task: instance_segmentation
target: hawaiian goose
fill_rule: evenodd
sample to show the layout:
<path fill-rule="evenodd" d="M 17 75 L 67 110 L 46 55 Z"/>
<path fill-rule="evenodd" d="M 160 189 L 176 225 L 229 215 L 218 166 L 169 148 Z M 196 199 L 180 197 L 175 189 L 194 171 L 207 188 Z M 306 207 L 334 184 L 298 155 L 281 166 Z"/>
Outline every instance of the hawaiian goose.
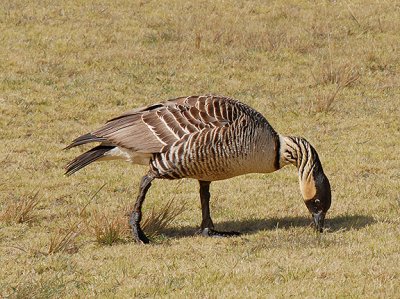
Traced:
<path fill-rule="evenodd" d="M 277 133 L 260 113 L 240 102 L 226 97 L 208 95 L 183 97 L 133 110 L 110 120 L 101 128 L 77 138 L 66 149 L 92 142 L 101 143 L 73 160 L 66 166 L 66 174 L 70 175 L 94 161 L 120 159 L 136 164 L 149 165 L 149 171 L 141 180 L 139 193 L 129 221 L 135 241 L 141 243 L 150 242 L 140 227 L 142 215 L 141 209 L 146 195 L 154 179 L 172 179 L 191 178 L 199 180 L 202 214 L 201 233 L 206 236 L 226 236 L 239 234 L 235 232 L 219 232 L 215 230 L 209 209 L 210 194 L 209 189 L 211 181 L 221 180 L 248 173 L 268 173 L 273 172 L 288 164 L 297 166 L 301 192 L 307 207 L 312 215 L 316 229 L 322 233 L 325 216 L 331 204 L 331 190 L 329 180 L 325 175 L 317 153 L 310 143 L 303 138 L 283 136 Z"/>

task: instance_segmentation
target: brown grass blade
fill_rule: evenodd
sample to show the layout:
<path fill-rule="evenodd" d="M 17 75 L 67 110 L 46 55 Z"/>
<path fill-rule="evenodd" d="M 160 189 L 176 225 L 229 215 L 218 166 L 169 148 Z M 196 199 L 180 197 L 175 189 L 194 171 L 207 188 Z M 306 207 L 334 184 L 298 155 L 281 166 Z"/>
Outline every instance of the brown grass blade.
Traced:
<path fill-rule="evenodd" d="M 123 241 L 125 236 L 128 234 L 128 228 L 126 219 L 122 216 L 118 216 L 113 217 L 103 212 L 96 211 L 91 218 L 89 223 L 87 223 L 87 228 L 88 226 L 90 232 L 92 232 L 95 237 L 97 243 L 104 245 L 112 245 L 119 242 Z"/>
<path fill-rule="evenodd" d="M 20 198 L 15 201 L 8 204 L 0 215 L 0 220 L 8 224 L 17 223 L 28 223 L 32 222 L 35 218 L 34 211 L 41 200 L 38 198 L 39 190 L 33 195 L 28 196 Z"/>
<path fill-rule="evenodd" d="M 316 104 L 316 112 L 329 112 L 331 109 L 334 102 L 342 90 L 350 86 L 360 79 L 360 75 L 357 69 L 353 66 L 346 64 L 338 66 L 334 65 L 331 61 L 323 63 L 320 67 L 320 69 L 315 72 L 311 71 L 311 74 L 316 84 L 328 87 L 328 88 L 333 85 L 335 88 L 321 93 L 316 96 L 317 103 Z"/>
<path fill-rule="evenodd" d="M 79 226 L 80 222 L 77 226 L 72 226 L 67 232 L 63 234 L 57 233 L 51 236 L 49 245 L 47 250 L 46 255 L 50 255 L 55 254 L 61 252 L 71 253 L 75 253 L 79 250 L 75 242 L 76 238 L 81 234 L 82 230 L 83 229 Z"/>
<path fill-rule="evenodd" d="M 77 237 L 81 234 L 84 229 L 82 224 L 85 220 L 80 220 L 73 223 L 65 233 L 63 234 L 59 232 L 51 236 L 49 244 L 48 249 L 44 254 L 51 255 L 59 252 L 74 253 L 78 252 L 78 247 L 75 242 Z M 87 209 L 87 208 L 92 201 L 95 196 L 103 189 L 106 184 L 105 182 L 89 199 L 87 203 L 79 210 L 78 216 L 82 218 Z"/>
<path fill-rule="evenodd" d="M 154 237 L 160 234 L 160 232 L 170 225 L 181 213 L 185 211 L 186 207 L 185 203 L 178 206 L 174 206 L 175 198 L 174 196 L 172 199 L 167 202 L 164 206 L 159 209 L 153 208 L 148 216 L 144 220 L 142 223 L 142 227 L 143 229 L 149 237 Z"/>

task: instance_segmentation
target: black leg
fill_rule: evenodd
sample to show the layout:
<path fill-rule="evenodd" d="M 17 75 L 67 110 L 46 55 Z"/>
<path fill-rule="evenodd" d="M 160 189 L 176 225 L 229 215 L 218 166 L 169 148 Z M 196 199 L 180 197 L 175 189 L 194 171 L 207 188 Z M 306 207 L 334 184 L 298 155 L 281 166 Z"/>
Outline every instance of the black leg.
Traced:
<path fill-rule="evenodd" d="M 202 232 L 205 228 L 209 228 L 213 229 L 214 227 L 210 214 L 210 209 L 209 205 L 210 199 L 210 191 L 209 193 L 210 182 L 206 181 L 199 181 L 200 187 L 200 194 L 202 213 L 202 217 L 201 230 Z"/>
<path fill-rule="evenodd" d="M 236 236 L 240 234 L 240 233 L 232 231 L 230 232 L 221 232 L 214 230 L 214 225 L 211 218 L 209 205 L 210 199 L 210 195 L 209 188 L 211 182 L 207 181 L 199 181 L 200 187 L 200 194 L 202 213 L 202 221 L 200 230 L 200 234 L 204 236 L 219 237 L 223 237 Z"/>
<path fill-rule="evenodd" d="M 130 217 L 129 223 L 130 223 L 132 230 L 133 237 L 136 242 L 145 244 L 149 243 L 149 239 L 145 235 L 140 226 L 140 222 L 142 217 L 142 205 L 144 201 L 146 194 L 149 189 L 151 185 L 152 180 L 155 178 L 148 174 L 142 178 L 140 185 L 139 194 L 135 203 L 135 205 Z"/>

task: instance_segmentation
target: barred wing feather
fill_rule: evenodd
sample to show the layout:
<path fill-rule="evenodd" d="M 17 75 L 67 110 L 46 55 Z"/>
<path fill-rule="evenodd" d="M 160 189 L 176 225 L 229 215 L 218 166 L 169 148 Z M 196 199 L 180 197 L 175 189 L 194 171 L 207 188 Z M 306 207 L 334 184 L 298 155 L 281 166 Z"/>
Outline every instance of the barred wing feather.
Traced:
<path fill-rule="evenodd" d="M 107 139 L 110 143 L 138 152 L 147 153 L 160 153 L 165 151 L 171 145 L 178 141 L 188 140 L 188 135 L 203 131 L 217 127 L 227 127 L 240 117 L 243 112 L 236 107 L 237 101 L 226 98 L 215 97 L 211 96 L 203 96 L 201 97 L 194 97 L 180 98 L 138 109 L 128 112 L 107 122 L 106 125 L 92 133 L 94 136 Z"/>

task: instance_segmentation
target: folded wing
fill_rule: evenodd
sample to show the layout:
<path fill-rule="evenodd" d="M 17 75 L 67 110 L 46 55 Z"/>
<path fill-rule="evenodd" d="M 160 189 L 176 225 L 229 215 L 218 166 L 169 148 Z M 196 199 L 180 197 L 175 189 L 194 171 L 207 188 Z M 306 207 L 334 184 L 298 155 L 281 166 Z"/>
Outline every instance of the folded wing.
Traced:
<path fill-rule="evenodd" d="M 201 131 L 208 128 L 221 127 L 227 127 L 240 116 L 240 111 L 235 107 L 236 101 L 225 98 L 209 96 L 193 97 L 180 98 L 138 109 L 126 113 L 107 122 L 104 126 L 90 134 L 91 138 L 88 142 L 96 141 L 96 138 L 104 144 L 110 144 L 123 147 L 141 153 L 157 153 L 165 151 L 169 146 L 182 139 L 186 139 L 188 135 Z M 82 144 L 82 140 L 75 139 Z"/>

